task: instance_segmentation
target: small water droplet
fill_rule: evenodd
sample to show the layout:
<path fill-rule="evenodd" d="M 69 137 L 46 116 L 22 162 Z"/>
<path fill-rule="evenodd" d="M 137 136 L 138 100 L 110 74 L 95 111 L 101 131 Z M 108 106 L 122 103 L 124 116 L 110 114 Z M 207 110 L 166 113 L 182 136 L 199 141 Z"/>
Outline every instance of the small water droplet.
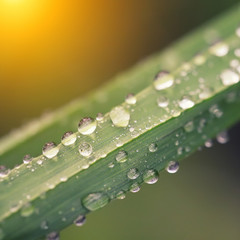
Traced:
<path fill-rule="evenodd" d="M 218 143 L 223 144 L 227 143 L 229 140 L 228 132 L 226 131 L 222 131 L 224 132 L 220 132 L 216 137 L 216 138 L 218 142 Z"/>
<path fill-rule="evenodd" d="M 225 43 L 220 41 L 218 42 L 217 42 L 209 48 L 210 53 L 216 56 L 221 57 L 225 56 L 228 52 L 229 50 L 229 46 Z"/>
<path fill-rule="evenodd" d="M 187 132 L 192 132 L 194 129 L 194 125 L 193 121 L 192 121 L 188 122 L 188 123 L 184 125 L 184 130 Z"/>
<path fill-rule="evenodd" d="M 176 173 L 179 169 L 179 163 L 176 161 L 170 161 L 168 164 L 167 168 L 166 169 L 167 172 L 170 173 Z"/>
<path fill-rule="evenodd" d="M 59 233 L 57 232 L 52 232 L 48 234 L 46 238 L 46 240 L 60 240 Z"/>
<path fill-rule="evenodd" d="M 113 168 L 115 166 L 113 162 L 110 162 L 108 165 L 109 168 Z"/>
<path fill-rule="evenodd" d="M 98 113 L 96 117 L 97 122 L 98 121 L 102 121 L 104 117 L 105 116 L 101 113 Z"/>
<path fill-rule="evenodd" d="M 54 142 L 49 142 L 47 143 L 43 146 L 43 147 L 42 151 L 43 155 L 50 159 L 54 157 L 58 154 L 59 150 L 59 147 L 57 146 L 56 145 Z"/>
<path fill-rule="evenodd" d="M 240 28 L 239 26 L 236 30 L 236 34 L 239 38 L 240 36 Z"/>
<path fill-rule="evenodd" d="M 117 162 L 122 163 L 126 162 L 127 161 L 128 155 L 126 151 L 122 150 L 121 151 L 120 150 L 116 156 L 116 158 L 115 158 Z"/>
<path fill-rule="evenodd" d="M 84 225 L 85 221 L 86 223 L 86 217 L 84 215 L 80 215 L 74 220 L 74 224 L 79 227 Z"/>
<path fill-rule="evenodd" d="M 94 211 L 105 206 L 109 201 L 109 197 L 105 194 L 101 192 L 96 192 L 98 193 L 92 193 L 88 195 L 84 198 L 83 197 L 82 203 L 84 207 L 91 211 Z"/>
<path fill-rule="evenodd" d="M 195 64 L 199 66 L 203 64 L 203 62 L 204 64 L 206 60 L 205 56 L 204 56 L 200 54 L 199 54 L 195 56 L 193 60 Z"/>
<path fill-rule="evenodd" d="M 157 182 L 158 180 L 158 172 L 156 170 L 152 169 L 148 170 L 144 173 L 143 178 L 144 182 L 148 184 L 153 184 Z"/>
<path fill-rule="evenodd" d="M 48 229 L 48 225 L 47 221 L 43 220 L 45 221 L 42 221 L 40 227 L 42 228 L 40 229 L 47 230 Z"/>
<path fill-rule="evenodd" d="M 130 187 L 130 191 L 133 193 L 139 192 L 140 191 L 140 187 L 138 183 L 133 183 Z"/>
<path fill-rule="evenodd" d="M 7 176 L 10 171 L 10 170 L 5 167 L 7 166 L 0 165 L 0 178 L 3 178 Z"/>
<path fill-rule="evenodd" d="M 62 141 L 61 141 L 63 145 L 68 146 L 74 144 L 77 138 L 76 134 L 70 131 L 68 132 L 66 132 L 62 137 Z"/>
<path fill-rule="evenodd" d="M 205 141 L 204 145 L 206 146 L 204 147 L 211 148 L 213 145 L 213 141 L 211 139 L 207 139 L 209 140 Z"/>
<path fill-rule="evenodd" d="M 127 127 L 129 123 L 130 117 L 130 113 L 121 106 L 119 106 L 114 108 L 113 108 L 110 113 L 110 117 L 114 125 L 118 127 Z"/>
<path fill-rule="evenodd" d="M 32 160 L 33 158 L 28 154 L 24 156 L 23 159 L 23 163 L 25 164 L 29 164 Z"/>
<path fill-rule="evenodd" d="M 134 94 L 130 93 L 126 96 L 125 101 L 128 105 L 129 104 L 133 105 L 136 104 L 137 100 Z"/>
<path fill-rule="evenodd" d="M 223 85 L 227 86 L 235 84 L 239 82 L 239 75 L 233 71 L 229 69 L 224 70 L 221 74 L 220 77 L 222 81 Z"/>
<path fill-rule="evenodd" d="M 123 191 L 121 191 L 117 193 L 116 198 L 121 200 L 125 199 L 126 195 Z"/>
<path fill-rule="evenodd" d="M 132 168 L 132 170 L 131 168 L 127 174 L 127 177 L 132 180 L 133 180 L 139 177 L 140 173 L 139 175 L 139 172 L 137 168 Z"/>
<path fill-rule="evenodd" d="M 81 155 L 87 157 L 91 155 L 92 153 L 92 146 L 88 143 L 85 142 L 81 143 L 79 147 L 79 151 Z"/>
<path fill-rule="evenodd" d="M 96 129 L 97 125 L 97 122 L 93 119 L 89 117 L 87 117 L 83 118 L 79 123 L 78 126 L 78 130 L 81 134 L 85 135 L 89 135 L 93 133 Z"/>
<path fill-rule="evenodd" d="M 240 48 L 236 49 L 235 49 L 234 53 L 236 57 L 240 57 Z"/>
<path fill-rule="evenodd" d="M 204 87 L 206 88 L 203 88 L 201 92 L 199 94 L 199 98 L 202 99 L 206 99 L 212 96 L 213 90 L 210 88 Z"/>
<path fill-rule="evenodd" d="M 157 144 L 155 143 L 151 143 L 148 148 L 150 152 L 156 152 L 158 148 Z"/>
<path fill-rule="evenodd" d="M 174 82 L 174 80 L 173 76 L 166 71 L 162 71 L 158 73 L 155 78 L 153 83 L 156 90 L 162 90 L 168 88 L 172 86 Z"/>
<path fill-rule="evenodd" d="M 209 112 L 214 115 L 214 116 L 218 118 L 222 117 L 223 113 L 222 111 L 216 103 L 215 105 L 213 105 L 209 108 Z"/>
<path fill-rule="evenodd" d="M 185 110 L 186 109 L 192 108 L 195 104 L 191 99 L 191 98 L 187 96 L 183 96 L 181 100 L 178 102 L 180 103 L 178 103 L 181 108 Z"/>
<path fill-rule="evenodd" d="M 157 102 L 158 106 L 164 108 L 168 106 L 169 102 L 168 98 L 164 96 L 160 96 L 159 98 L 158 96 Z"/>
<path fill-rule="evenodd" d="M 24 217 L 28 217 L 34 213 L 34 208 L 31 204 L 27 204 L 21 208 L 21 216 Z"/>

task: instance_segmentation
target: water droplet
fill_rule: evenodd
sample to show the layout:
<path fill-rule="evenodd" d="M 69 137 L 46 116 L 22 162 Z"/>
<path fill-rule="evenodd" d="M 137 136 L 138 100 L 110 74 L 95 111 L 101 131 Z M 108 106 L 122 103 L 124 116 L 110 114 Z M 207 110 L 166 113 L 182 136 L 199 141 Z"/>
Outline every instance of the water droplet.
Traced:
<path fill-rule="evenodd" d="M 156 143 L 152 143 L 148 146 L 150 147 L 148 148 L 150 152 L 156 152 L 158 148 L 158 147 Z"/>
<path fill-rule="evenodd" d="M 84 142 L 82 143 L 81 143 L 79 147 L 79 151 L 82 156 L 86 156 L 87 157 L 91 155 L 92 153 L 92 146 L 88 143 Z"/>
<path fill-rule="evenodd" d="M 183 109 L 185 109 L 183 110 L 191 108 L 196 104 L 189 98 L 191 97 L 186 96 L 182 96 L 184 97 L 179 101 L 179 106 Z"/>
<path fill-rule="evenodd" d="M 84 207 L 91 211 L 94 211 L 105 206 L 109 201 L 109 197 L 105 194 L 101 192 L 96 192 L 98 193 L 92 193 L 86 196 L 82 201 L 82 203 Z"/>
<path fill-rule="evenodd" d="M 114 108 L 113 108 L 110 113 L 110 117 L 114 125 L 118 127 L 127 127 L 129 123 L 130 117 L 130 113 L 121 106 L 119 106 Z"/>
<path fill-rule="evenodd" d="M 166 169 L 167 172 L 170 173 L 176 173 L 179 169 L 179 163 L 176 161 L 170 161 L 168 164 L 167 168 Z"/>
<path fill-rule="evenodd" d="M 128 155 L 126 151 L 122 150 L 121 151 L 120 150 L 116 156 L 116 161 L 120 163 L 123 163 L 127 161 Z"/>
<path fill-rule="evenodd" d="M 47 230 L 48 229 L 48 225 L 47 221 L 43 220 L 45 221 L 42 221 L 40 227 L 42 228 L 40 229 Z"/>
<path fill-rule="evenodd" d="M 58 148 L 54 142 L 49 142 L 47 143 L 43 146 L 43 147 L 42 151 L 43 155 L 50 159 L 54 157 L 58 154 L 59 150 L 59 146 Z"/>
<path fill-rule="evenodd" d="M 104 117 L 105 116 L 101 113 L 98 113 L 96 119 L 98 121 L 102 121 Z"/>
<path fill-rule="evenodd" d="M 204 64 L 206 60 L 205 56 L 204 56 L 200 54 L 198 54 L 198 56 L 197 54 L 193 60 L 195 64 L 199 66 L 203 64 L 203 62 Z"/>
<path fill-rule="evenodd" d="M 236 30 L 236 34 L 239 38 L 240 36 L 240 28 L 239 26 Z"/>
<path fill-rule="evenodd" d="M 132 180 L 133 180 L 139 177 L 140 173 L 139 175 L 139 172 L 137 168 L 132 168 L 132 170 L 131 168 L 127 174 L 128 178 Z"/>
<path fill-rule="evenodd" d="M 52 232 L 48 234 L 46 238 L 46 240 L 59 240 L 60 239 L 59 234 L 58 232 Z"/>
<path fill-rule="evenodd" d="M 157 182 L 158 180 L 158 172 L 156 170 L 152 169 L 148 170 L 144 173 L 143 178 L 144 182 L 148 184 L 153 184 Z"/>
<path fill-rule="evenodd" d="M 32 160 L 33 158 L 28 154 L 24 156 L 23 159 L 23 163 L 25 164 L 29 164 Z"/>
<path fill-rule="evenodd" d="M 199 94 L 199 98 L 202 99 L 206 99 L 212 96 L 212 94 L 213 90 L 210 88 L 206 88 L 202 89 L 202 90 Z"/>
<path fill-rule="evenodd" d="M 121 200 L 124 199 L 125 199 L 126 195 L 123 191 L 121 191 L 117 193 L 116 198 Z"/>
<path fill-rule="evenodd" d="M 125 99 L 125 101 L 127 104 L 131 104 L 132 105 L 136 104 L 137 99 L 136 98 L 134 94 L 131 93 L 127 95 Z"/>
<path fill-rule="evenodd" d="M 236 57 L 240 57 L 240 48 L 236 49 L 235 49 L 234 53 Z"/>
<path fill-rule="evenodd" d="M 213 146 L 213 141 L 210 139 L 209 139 L 204 143 L 205 147 L 210 148 Z"/>
<path fill-rule="evenodd" d="M 220 132 L 216 137 L 216 138 L 218 142 L 218 143 L 223 144 L 227 143 L 229 140 L 228 132 L 226 131 L 222 131 L 224 132 Z"/>
<path fill-rule="evenodd" d="M 140 191 L 140 187 L 138 183 L 133 183 L 130 187 L 130 191 L 133 193 L 139 192 Z"/>
<path fill-rule="evenodd" d="M 166 71 L 162 71 L 158 73 L 155 78 L 153 83 L 156 90 L 162 90 L 168 88 L 172 86 L 174 82 L 174 80 L 173 76 Z"/>
<path fill-rule="evenodd" d="M 229 51 L 229 47 L 226 43 L 222 42 L 217 42 L 209 48 L 210 53 L 216 56 L 221 57 L 225 56 L 228 52 Z"/>
<path fill-rule="evenodd" d="M 61 141 L 63 145 L 68 146 L 74 144 L 77 138 L 76 134 L 70 131 L 68 132 L 66 132 L 62 137 L 62 141 Z"/>
<path fill-rule="evenodd" d="M 115 166 L 113 162 L 110 162 L 108 165 L 109 168 L 113 168 Z"/>
<path fill-rule="evenodd" d="M 93 119 L 89 117 L 87 117 L 83 118 L 79 123 L 78 126 L 78 130 L 81 134 L 85 135 L 89 135 L 93 133 L 95 130 L 97 126 L 97 122 Z"/>
<path fill-rule="evenodd" d="M 214 116 L 218 118 L 222 117 L 223 113 L 222 111 L 216 103 L 215 105 L 213 105 L 209 108 L 209 112 L 213 114 Z"/>
<path fill-rule="evenodd" d="M 27 217 L 33 214 L 34 212 L 34 208 L 31 204 L 27 204 L 21 208 L 21 216 L 23 217 Z"/>
<path fill-rule="evenodd" d="M 10 171 L 10 170 L 5 167 L 6 166 L 0 165 L 0 178 L 3 178 L 7 176 Z"/>
<path fill-rule="evenodd" d="M 157 102 L 158 106 L 164 108 L 168 106 L 169 102 L 168 98 L 164 96 L 160 96 L 159 98 L 158 96 Z"/>
<path fill-rule="evenodd" d="M 74 224 L 79 227 L 84 225 L 85 221 L 86 223 L 86 217 L 84 215 L 80 215 L 74 220 Z"/>
<path fill-rule="evenodd" d="M 223 85 L 227 86 L 235 84 L 239 82 L 239 75 L 233 71 L 229 69 L 224 70 L 221 74 L 220 77 L 222 81 Z"/>
<path fill-rule="evenodd" d="M 188 122 L 188 123 L 184 125 L 184 130 L 187 132 L 192 132 L 194 129 L 194 125 L 193 121 L 192 121 Z"/>

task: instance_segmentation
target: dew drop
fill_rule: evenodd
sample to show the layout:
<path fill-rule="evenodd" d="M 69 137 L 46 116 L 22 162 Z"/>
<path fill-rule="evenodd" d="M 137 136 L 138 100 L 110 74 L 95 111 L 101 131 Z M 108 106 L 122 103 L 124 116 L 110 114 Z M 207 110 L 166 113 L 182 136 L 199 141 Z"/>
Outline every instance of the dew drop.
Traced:
<path fill-rule="evenodd" d="M 86 217 L 83 215 L 79 215 L 74 221 L 75 226 L 79 226 L 77 227 L 83 226 L 86 221 Z"/>
<path fill-rule="evenodd" d="M 191 97 L 185 96 L 184 96 L 178 103 L 181 108 L 185 110 L 186 109 L 192 108 L 195 104 L 190 98 Z"/>
<path fill-rule="evenodd" d="M 130 113 L 121 106 L 119 106 L 114 108 L 113 108 L 110 113 L 110 117 L 114 125 L 118 127 L 127 127 L 129 123 L 130 117 Z"/>
<path fill-rule="evenodd" d="M 179 169 L 179 163 L 176 161 L 170 161 L 168 164 L 167 168 L 166 169 L 167 172 L 170 173 L 176 173 Z"/>
<path fill-rule="evenodd" d="M 148 148 L 150 152 L 156 152 L 158 148 L 157 144 L 155 143 L 151 143 Z"/>
<path fill-rule="evenodd" d="M 236 34 L 239 38 L 240 36 L 240 28 L 239 26 L 236 30 Z"/>
<path fill-rule="evenodd" d="M 28 217 L 34 213 L 34 208 L 31 204 L 27 204 L 21 208 L 21 216 L 24 217 Z"/>
<path fill-rule="evenodd" d="M 205 147 L 210 148 L 213 146 L 213 141 L 210 139 L 209 139 L 204 143 Z"/>
<path fill-rule="evenodd" d="M 228 132 L 226 131 L 222 131 L 224 132 L 220 132 L 216 137 L 216 141 L 217 139 L 218 143 L 223 144 L 227 143 L 229 140 Z"/>
<path fill-rule="evenodd" d="M 199 55 L 195 56 L 195 58 L 193 60 L 196 65 L 198 65 L 198 66 L 203 64 L 204 62 L 205 64 L 206 58 L 202 55 Z"/>
<path fill-rule="evenodd" d="M 130 191 L 133 193 L 139 192 L 140 191 L 140 187 L 138 183 L 133 183 L 130 187 Z"/>
<path fill-rule="evenodd" d="M 222 117 L 223 113 L 222 111 L 216 103 L 215 105 L 213 105 L 209 108 L 209 112 L 214 115 L 214 116 L 218 118 Z"/>
<path fill-rule="evenodd" d="M 233 71 L 229 69 L 224 70 L 221 74 L 220 77 L 222 81 L 223 85 L 227 86 L 235 84 L 239 82 L 239 75 Z"/>
<path fill-rule="evenodd" d="M 166 71 L 162 71 L 158 73 L 155 78 L 153 83 L 156 90 L 161 90 L 166 89 L 172 86 L 174 82 L 174 80 L 173 76 Z"/>
<path fill-rule="evenodd" d="M 139 172 L 137 168 L 132 168 L 132 170 L 131 168 L 127 174 L 127 177 L 132 180 L 133 180 L 139 177 L 140 173 L 139 175 Z"/>
<path fill-rule="evenodd" d="M 43 155 L 50 159 L 54 157 L 58 154 L 59 150 L 59 146 L 58 148 L 54 142 L 49 142 L 47 143 L 43 146 L 43 147 L 42 151 Z"/>
<path fill-rule="evenodd" d="M 169 102 L 168 98 L 164 96 L 160 96 L 159 98 L 158 96 L 157 102 L 158 106 L 164 108 L 168 106 Z"/>
<path fill-rule="evenodd" d="M 66 132 L 62 137 L 62 141 L 61 141 L 63 145 L 68 146 L 74 144 L 77 138 L 76 134 L 70 131 L 68 132 Z"/>
<path fill-rule="evenodd" d="M 10 171 L 10 170 L 5 167 L 6 166 L 0 165 L 0 178 L 3 178 L 7 176 Z"/>
<path fill-rule="evenodd" d="M 115 166 L 113 162 L 110 162 L 108 165 L 109 168 L 113 168 Z"/>
<path fill-rule="evenodd" d="M 206 99 L 210 97 L 211 97 L 213 90 L 210 88 L 204 88 L 199 94 L 199 98 L 202 99 Z"/>
<path fill-rule="evenodd" d="M 59 234 L 58 232 L 52 232 L 48 234 L 46 238 L 46 240 L 59 240 L 60 239 Z"/>
<path fill-rule="evenodd" d="M 116 198 L 121 200 L 125 199 L 126 195 L 123 191 L 121 191 L 117 193 Z"/>
<path fill-rule="evenodd" d="M 240 57 L 240 48 L 236 49 L 235 49 L 234 53 L 236 57 Z"/>
<path fill-rule="evenodd" d="M 143 179 L 145 183 L 149 184 L 153 184 L 157 182 L 158 180 L 158 172 L 156 170 L 152 169 L 148 170 L 143 174 Z"/>
<path fill-rule="evenodd" d="M 137 100 L 134 94 L 130 93 L 126 96 L 125 101 L 128 105 L 129 104 L 133 105 L 136 104 Z"/>
<path fill-rule="evenodd" d="M 103 207 L 108 204 L 109 200 L 109 197 L 105 194 L 101 192 L 96 192 L 98 193 L 92 193 L 88 195 L 84 198 L 83 197 L 82 203 L 84 207 L 91 211 L 93 211 L 98 210 L 98 209 Z"/>
<path fill-rule="evenodd" d="M 228 52 L 229 51 L 229 47 L 226 43 L 222 42 L 217 42 L 209 48 L 210 53 L 216 56 L 221 57 L 225 56 Z"/>
<path fill-rule="evenodd" d="M 23 162 L 24 164 L 28 164 L 32 161 L 32 157 L 28 154 L 23 157 Z"/>
<path fill-rule="evenodd" d="M 87 157 L 91 155 L 92 153 L 92 146 L 88 143 L 84 142 L 80 144 L 79 149 L 79 153 L 83 156 Z"/>
<path fill-rule="evenodd" d="M 79 123 L 78 126 L 78 130 L 81 134 L 85 135 L 89 135 L 93 133 L 95 130 L 97 126 L 97 122 L 93 119 L 89 117 L 87 117 L 83 118 Z"/>
<path fill-rule="evenodd" d="M 184 130 L 187 132 L 192 132 L 194 129 L 194 125 L 193 121 L 192 121 L 188 122 L 188 123 L 184 125 Z"/>
<path fill-rule="evenodd" d="M 126 151 L 122 150 L 121 151 L 120 150 L 116 156 L 116 158 L 115 158 L 117 162 L 122 163 L 126 162 L 127 161 L 128 155 Z"/>
<path fill-rule="evenodd" d="M 96 117 L 97 122 L 98 121 L 102 121 L 104 117 L 105 116 L 101 113 L 98 113 Z"/>
<path fill-rule="evenodd" d="M 45 221 L 42 221 L 40 227 L 42 228 L 40 229 L 47 230 L 48 229 L 48 225 L 47 221 L 43 220 Z"/>

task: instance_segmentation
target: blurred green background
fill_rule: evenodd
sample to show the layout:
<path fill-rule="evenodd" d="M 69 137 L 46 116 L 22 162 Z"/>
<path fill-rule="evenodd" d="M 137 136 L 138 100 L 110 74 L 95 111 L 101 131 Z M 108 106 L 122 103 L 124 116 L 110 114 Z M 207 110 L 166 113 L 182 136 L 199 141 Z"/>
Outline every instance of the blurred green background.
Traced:
<path fill-rule="evenodd" d="M 120 1 L 108 0 L 95 1 L 55 0 L 0 0 L 0 114 L 0 136 L 21 125 L 30 119 L 37 117 L 42 113 L 59 107 L 71 100 L 85 94 L 90 90 L 98 87 L 117 73 L 124 70 L 145 57 L 160 50 L 188 32 L 240 1 L 234 0 L 204 0 L 200 1 L 188 0 L 124 0 Z M 231 142 L 223 146 L 217 145 L 212 148 L 197 153 L 181 163 L 180 171 L 174 175 L 161 172 L 159 182 L 153 186 L 143 186 L 140 192 L 136 194 L 129 193 L 125 200 L 116 200 L 103 209 L 87 216 L 87 223 L 81 228 L 72 226 L 61 232 L 61 239 L 152 239 L 209 240 L 240 239 L 240 212 L 239 203 L 240 199 L 239 174 L 240 167 L 239 160 L 239 126 L 230 131 Z"/>

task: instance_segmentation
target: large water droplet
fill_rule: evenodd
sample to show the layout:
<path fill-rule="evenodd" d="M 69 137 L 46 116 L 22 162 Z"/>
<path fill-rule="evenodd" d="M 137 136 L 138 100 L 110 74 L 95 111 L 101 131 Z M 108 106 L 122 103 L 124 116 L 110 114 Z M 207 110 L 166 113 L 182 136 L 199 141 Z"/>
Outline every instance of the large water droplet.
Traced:
<path fill-rule="evenodd" d="M 226 43 L 222 42 L 218 42 L 216 43 L 209 48 L 210 53 L 216 56 L 221 57 L 225 56 L 228 52 L 229 51 L 229 47 Z"/>
<path fill-rule="evenodd" d="M 218 143 L 223 144 L 227 143 L 229 140 L 228 132 L 226 131 L 222 131 L 224 132 L 220 132 L 216 137 L 216 141 L 217 139 Z"/>
<path fill-rule="evenodd" d="M 101 192 L 96 192 L 98 193 L 92 193 L 88 195 L 84 198 L 83 197 L 82 203 L 84 207 L 91 211 L 94 211 L 105 206 L 109 201 L 109 197 L 105 194 Z"/>
<path fill-rule="evenodd" d="M 43 147 L 42 151 L 43 155 L 50 159 L 54 157 L 58 154 L 59 150 L 59 147 L 57 146 L 56 145 L 54 142 L 49 142 L 47 143 L 43 146 Z"/>
<path fill-rule="evenodd" d="M 78 126 L 78 130 L 81 134 L 85 135 L 89 135 L 93 133 L 95 130 L 97 126 L 97 122 L 93 119 L 89 117 L 87 117 L 83 118 L 79 123 Z"/>
<path fill-rule="evenodd" d="M 196 104 L 189 98 L 191 97 L 186 96 L 182 96 L 184 97 L 179 101 L 179 106 L 183 109 L 185 109 L 183 110 L 191 108 Z"/>
<path fill-rule="evenodd" d="M 23 159 L 23 163 L 25 164 L 29 164 L 32 160 L 33 158 L 28 154 L 24 156 Z"/>
<path fill-rule="evenodd" d="M 110 113 L 110 117 L 114 125 L 118 127 L 127 127 L 129 123 L 130 117 L 130 113 L 121 106 L 119 106 L 114 108 L 113 108 Z"/>
<path fill-rule="evenodd" d="M 48 234 L 46 238 L 46 240 L 59 240 L 60 239 L 59 234 L 58 232 L 52 232 Z"/>
<path fill-rule="evenodd" d="M 131 168 L 127 174 L 128 178 L 132 180 L 133 180 L 139 177 L 140 173 L 139 175 L 139 172 L 137 168 L 132 168 L 132 170 Z"/>
<path fill-rule="evenodd" d="M 80 215 L 74 220 L 74 224 L 79 227 L 84 225 L 85 221 L 86 223 L 86 217 L 84 215 Z"/>
<path fill-rule="evenodd" d="M 21 208 L 21 216 L 23 217 L 27 217 L 33 214 L 34 212 L 34 208 L 31 204 L 27 204 Z"/>
<path fill-rule="evenodd" d="M 128 155 L 126 151 L 122 150 L 121 151 L 120 150 L 116 156 L 116 161 L 120 163 L 123 163 L 127 161 L 127 159 Z"/>
<path fill-rule="evenodd" d="M 87 157 L 91 155 L 92 153 L 92 146 L 88 143 L 84 142 L 82 143 L 81 143 L 79 147 L 79 151 L 82 156 L 86 156 Z"/>
<path fill-rule="evenodd" d="M 174 80 L 173 76 L 166 71 L 162 71 L 158 73 L 155 78 L 153 83 L 156 90 L 162 90 L 168 88 L 172 86 L 174 82 Z"/>
<path fill-rule="evenodd" d="M 131 93 L 127 95 L 125 99 L 125 101 L 127 104 L 131 104 L 132 105 L 136 104 L 137 100 L 135 96 L 133 96 L 135 95 Z"/>
<path fill-rule="evenodd" d="M 167 172 L 170 173 L 176 173 L 179 169 L 179 163 L 176 161 L 170 161 L 168 164 L 167 168 L 166 169 Z"/>
<path fill-rule="evenodd" d="M 223 84 L 226 86 L 235 84 L 239 82 L 239 75 L 233 71 L 229 69 L 227 69 L 223 71 L 220 76 L 221 79 Z"/>
<path fill-rule="evenodd" d="M 140 191 L 140 187 L 138 183 L 133 183 L 130 187 L 130 191 L 133 193 L 139 192 Z"/>
<path fill-rule="evenodd" d="M 70 131 L 68 132 L 66 132 L 62 137 L 62 141 L 61 141 L 63 145 L 68 146 L 74 144 L 77 138 L 75 133 L 74 133 Z"/>
<path fill-rule="evenodd" d="M 150 152 L 156 152 L 158 148 L 158 147 L 156 143 L 152 143 L 148 146 L 150 147 L 148 148 Z"/>
<path fill-rule="evenodd" d="M 164 96 L 160 96 L 159 98 L 158 96 L 157 102 L 158 106 L 164 108 L 168 106 L 169 102 L 168 98 Z"/>
<path fill-rule="evenodd" d="M 143 178 L 144 182 L 148 184 L 153 184 L 157 182 L 158 180 L 158 172 L 156 170 L 152 169 L 148 170 L 144 173 Z"/>

